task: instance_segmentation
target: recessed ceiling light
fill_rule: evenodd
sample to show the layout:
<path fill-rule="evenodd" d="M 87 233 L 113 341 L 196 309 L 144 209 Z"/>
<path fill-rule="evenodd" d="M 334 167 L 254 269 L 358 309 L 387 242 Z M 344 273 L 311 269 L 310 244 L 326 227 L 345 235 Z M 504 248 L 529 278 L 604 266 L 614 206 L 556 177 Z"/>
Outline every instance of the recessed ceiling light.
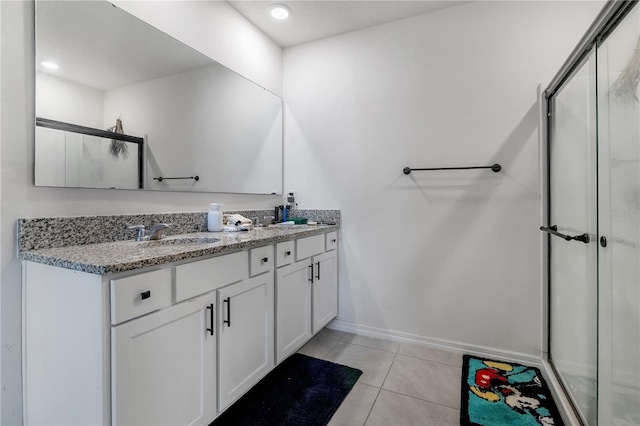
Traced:
<path fill-rule="evenodd" d="M 46 69 L 53 70 L 58 69 L 59 67 L 56 63 L 49 61 L 45 61 L 41 63 Z"/>
<path fill-rule="evenodd" d="M 271 13 L 272 17 L 276 19 L 281 20 L 287 19 L 291 12 L 290 8 L 284 4 L 275 4 L 271 5 Z"/>

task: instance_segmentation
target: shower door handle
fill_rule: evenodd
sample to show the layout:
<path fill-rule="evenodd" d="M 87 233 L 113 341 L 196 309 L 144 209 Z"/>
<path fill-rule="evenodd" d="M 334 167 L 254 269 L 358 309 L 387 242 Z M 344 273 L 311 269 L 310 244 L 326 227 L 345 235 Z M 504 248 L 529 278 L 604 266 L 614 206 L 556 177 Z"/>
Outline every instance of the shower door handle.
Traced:
<path fill-rule="evenodd" d="M 557 225 L 553 225 L 549 227 L 541 226 L 540 229 L 541 230 L 564 239 L 564 240 L 569 241 L 573 240 L 580 241 L 584 243 L 589 243 L 590 239 L 588 234 L 584 233 L 580 235 L 575 236 L 571 236 L 561 233 L 557 231 Z"/>

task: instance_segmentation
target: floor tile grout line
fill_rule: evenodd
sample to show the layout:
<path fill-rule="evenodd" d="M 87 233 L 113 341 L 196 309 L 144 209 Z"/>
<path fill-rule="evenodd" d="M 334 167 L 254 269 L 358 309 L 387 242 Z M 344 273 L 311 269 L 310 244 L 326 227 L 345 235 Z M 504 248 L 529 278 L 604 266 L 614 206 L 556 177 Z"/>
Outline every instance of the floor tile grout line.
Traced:
<path fill-rule="evenodd" d="M 414 359 L 421 361 L 433 362 L 439 365 L 444 367 L 457 368 L 462 369 L 462 366 L 453 366 L 446 364 L 441 363 L 434 361 L 426 360 L 419 358 L 412 357 L 398 353 L 395 357 L 389 370 L 382 384 L 381 389 L 383 389 L 394 393 L 400 395 L 416 399 L 422 401 L 438 405 L 452 409 L 456 410 L 460 410 L 460 407 L 456 408 L 448 405 L 433 401 L 406 394 L 386 388 L 384 388 L 387 379 L 393 365 L 398 358 L 399 355 Z M 461 384 L 461 382 L 458 383 Z"/>
<path fill-rule="evenodd" d="M 400 352 L 403 343 L 397 341 L 359 335 L 345 332 L 345 333 L 338 342 L 347 343 L 370 348 L 398 354 L 418 359 L 435 362 L 446 365 L 457 367 L 461 367 L 463 364 L 452 364 L 445 362 L 424 358 L 418 356 L 412 355 L 408 355 Z M 353 336 L 357 336 L 374 339 L 385 342 L 397 343 L 399 348 L 394 351 L 383 349 L 378 347 L 368 346 L 364 344 L 347 341 L 343 340 L 350 334 Z M 463 353 L 459 353 L 445 350 L 441 349 L 434 349 L 434 350 L 461 356 L 462 357 Z"/>
<path fill-rule="evenodd" d="M 319 332 L 312 338 L 320 337 L 319 336 L 323 337 L 327 339 L 338 341 L 338 342 L 341 341 L 342 337 L 338 339 L 328 336 L 325 335 L 321 336 L 322 332 L 323 331 Z"/>
<path fill-rule="evenodd" d="M 384 378 L 377 394 L 367 416 L 363 425 L 364 426 L 365 426 L 367 422 L 381 392 L 383 388 L 385 382 L 397 357 L 398 353 L 395 353 L 394 358 L 391 363 L 387 372 Z"/>
<path fill-rule="evenodd" d="M 337 341 L 344 343 L 352 344 L 373 349 L 381 350 L 387 352 L 398 354 L 414 358 L 438 363 L 455 367 L 462 367 L 462 364 L 453 364 L 436 360 L 424 358 L 418 356 L 405 354 L 400 352 L 403 343 L 392 340 L 383 339 L 379 338 L 364 336 L 352 333 L 344 332 L 344 335 Z M 344 340 L 348 335 L 357 336 L 379 340 L 385 342 L 397 343 L 399 345 L 397 350 L 393 351 L 365 345 Z M 456 352 L 449 351 L 441 349 L 433 349 L 435 350 L 456 355 L 462 356 L 464 354 L 459 354 Z M 333 340 L 337 340 L 330 337 L 326 338 Z"/>
<path fill-rule="evenodd" d="M 404 394 L 403 393 L 388 389 L 383 389 L 386 391 L 399 395 L 414 399 L 432 404 L 438 405 L 444 407 L 455 410 L 460 411 L 460 408 L 453 407 L 448 405 L 432 401 L 431 401 L 421 398 L 415 396 Z"/>
<path fill-rule="evenodd" d="M 384 342 L 398 343 L 398 348 L 394 351 L 371 346 L 346 340 L 346 338 L 352 338 L 352 333 L 344 333 L 338 340 L 333 337 L 323 336 L 328 340 L 335 342 L 331 349 L 325 354 L 324 359 L 328 361 L 327 357 L 338 345 L 338 343 L 343 343 L 360 347 L 388 353 L 393 353 L 394 357 L 386 373 L 381 385 L 379 387 L 371 384 L 360 382 L 359 383 L 366 386 L 377 387 L 378 390 L 371 406 L 364 421 L 363 426 L 367 423 L 383 389 L 394 394 L 441 407 L 460 412 L 461 407 L 454 407 L 442 403 L 436 402 L 384 388 L 387 379 L 394 364 L 398 358 L 398 354 L 409 358 L 436 364 L 443 367 L 449 367 L 461 369 L 463 365 L 444 362 L 436 360 L 424 358 L 418 356 L 399 353 L 402 347 L 402 343 L 376 338 L 370 338 Z M 458 355 L 454 352 L 442 351 L 454 355 Z"/>
<path fill-rule="evenodd" d="M 398 353 L 399 349 L 402 344 L 393 340 L 383 339 L 374 337 L 364 336 L 352 333 L 349 333 L 345 332 L 345 333 L 341 338 L 340 342 L 348 343 L 352 344 L 356 344 L 360 346 L 370 347 L 374 349 L 385 350 L 383 351 L 389 352 Z M 377 340 L 382 342 L 386 342 L 398 344 L 398 349 L 394 351 L 386 350 L 360 344 L 347 341 L 343 340 L 348 336 L 352 336 L 365 338 Z"/>
<path fill-rule="evenodd" d="M 335 342 L 337 343 L 333 345 L 324 355 L 322 359 L 323 359 L 327 361 L 328 361 L 327 356 L 328 358 L 329 353 L 332 353 L 331 352 L 335 347 L 337 345 L 338 341 Z"/>
<path fill-rule="evenodd" d="M 365 426 L 375 405 L 380 394 L 382 390 L 382 387 L 381 387 L 377 389 L 379 390 L 378 391 L 371 407 L 363 424 L 361 425 Z"/>
<path fill-rule="evenodd" d="M 365 347 L 365 348 L 377 350 L 389 353 L 398 354 L 397 350 L 396 352 L 392 351 L 375 347 L 367 346 L 362 344 L 345 341 L 342 340 L 338 342 L 341 343 L 342 343 L 354 345 L 361 347 Z"/>
<path fill-rule="evenodd" d="M 462 370 L 462 364 L 452 364 L 440 361 L 430 359 L 422 358 L 417 356 L 404 354 L 398 352 L 398 355 L 400 355 L 408 357 L 415 359 L 432 362 L 447 366 L 454 367 L 458 367 Z"/>

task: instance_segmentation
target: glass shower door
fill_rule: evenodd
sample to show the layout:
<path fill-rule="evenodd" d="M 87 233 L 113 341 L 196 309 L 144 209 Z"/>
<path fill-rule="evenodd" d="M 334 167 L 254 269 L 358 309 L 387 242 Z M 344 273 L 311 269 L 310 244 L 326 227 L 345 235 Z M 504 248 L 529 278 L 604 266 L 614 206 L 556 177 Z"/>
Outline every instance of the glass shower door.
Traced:
<path fill-rule="evenodd" d="M 600 244 L 599 252 L 600 314 L 600 385 L 599 422 L 604 425 L 640 425 L 640 109 L 638 89 L 638 79 L 640 75 L 640 12 L 637 4 L 630 13 L 598 48 L 598 78 L 599 208 L 600 233 L 605 239 Z"/>
<path fill-rule="evenodd" d="M 583 422 L 592 425 L 597 423 L 597 288 L 598 284 L 597 255 L 597 180 L 596 71 L 596 52 L 591 52 L 586 61 L 551 99 L 550 110 L 552 117 L 550 128 L 549 155 L 549 245 L 549 350 L 550 360 Z"/>

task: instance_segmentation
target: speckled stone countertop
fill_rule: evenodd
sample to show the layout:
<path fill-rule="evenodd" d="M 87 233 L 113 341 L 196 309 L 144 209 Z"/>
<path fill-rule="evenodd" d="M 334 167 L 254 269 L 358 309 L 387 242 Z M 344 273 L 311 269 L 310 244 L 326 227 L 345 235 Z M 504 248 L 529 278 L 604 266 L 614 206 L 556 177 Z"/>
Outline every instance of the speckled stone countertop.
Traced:
<path fill-rule="evenodd" d="M 162 240 L 137 242 L 132 240 L 28 250 L 19 252 L 19 259 L 100 275 L 127 271 L 190 259 L 196 260 L 200 257 L 216 254 L 223 254 L 235 251 L 324 233 L 339 229 L 339 225 L 321 225 L 317 226 L 295 225 L 296 226 L 257 228 L 251 231 L 237 232 L 201 232 L 170 236 Z M 218 242 L 200 242 L 199 239 L 219 238 Z"/>
<path fill-rule="evenodd" d="M 26 218 L 17 220 L 18 252 L 91 244 L 131 240 L 136 232 L 126 229 L 128 225 L 143 225 L 148 229 L 159 223 L 172 223 L 171 227 L 166 230 L 166 236 L 202 232 L 207 231 L 207 212 L 184 212 L 180 213 L 160 213 L 125 215 L 82 216 L 70 217 Z M 321 223 L 340 225 L 340 210 L 291 210 L 290 217 L 306 218 Z M 239 211 L 226 211 L 222 213 L 239 213 L 248 218 L 256 217 L 261 218 L 275 213 L 271 210 L 241 210 Z"/>

